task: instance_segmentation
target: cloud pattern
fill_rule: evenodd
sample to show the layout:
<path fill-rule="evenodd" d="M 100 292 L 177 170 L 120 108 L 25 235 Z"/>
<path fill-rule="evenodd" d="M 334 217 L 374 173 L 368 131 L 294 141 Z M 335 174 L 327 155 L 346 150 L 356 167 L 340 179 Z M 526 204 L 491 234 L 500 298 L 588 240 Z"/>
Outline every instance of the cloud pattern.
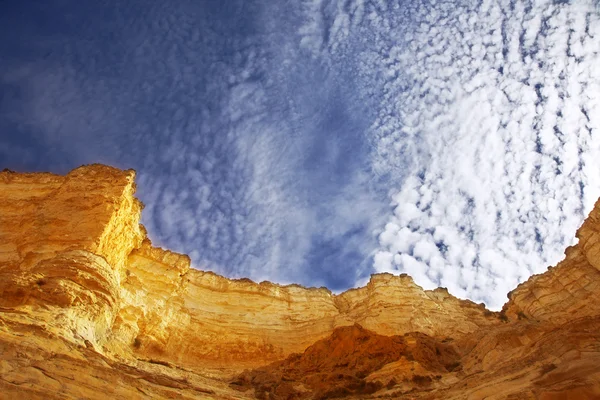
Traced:
<path fill-rule="evenodd" d="M 426 288 L 445 286 L 455 295 L 485 302 L 497 310 L 504 302 L 506 293 L 534 273 L 544 272 L 547 265 L 556 263 L 600 193 L 600 69 L 600 17 L 597 3 L 556 1 L 485 1 L 476 2 L 416 2 L 391 5 L 358 2 L 353 7 L 361 17 L 361 36 L 369 39 L 368 50 L 361 54 L 361 71 L 384 94 L 370 132 L 374 144 L 373 167 L 375 174 L 403 174 L 401 186 L 392 195 L 394 210 L 379 238 L 379 249 L 373 258 L 376 272 L 407 272 Z M 333 53 L 340 47 L 334 34 L 326 51 Z M 324 43 L 312 40 L 313 51 L 323 52 Z M 354 21 L 340 13 L 331 25 L 332 32 L 337 21 Z"/>
<path fill-rule="evenodd" d="M 225 6 L 215 2 L 116 1 L 64 2 L 50 7 L 41 1 L 4 3 L 0 15 L 0 132 L 0 160 L 16 169 L 65 171 L 82 163 L 101 162 L 138 170 L 139 195 L 146 204 L 142 219 L 157 244 L 190 254 L 195 266 L 232 276 L 343 289 L 364 283 L 371 272 L 408 272 L 424 287 L 447 286 L 451 293 L 499 308 L 514 285 L 556 262 L 600 192 L 600 16 L 598 4 L 591 1 L 398 1 L 313 0 L 294 3 L 230 0 Z"/>

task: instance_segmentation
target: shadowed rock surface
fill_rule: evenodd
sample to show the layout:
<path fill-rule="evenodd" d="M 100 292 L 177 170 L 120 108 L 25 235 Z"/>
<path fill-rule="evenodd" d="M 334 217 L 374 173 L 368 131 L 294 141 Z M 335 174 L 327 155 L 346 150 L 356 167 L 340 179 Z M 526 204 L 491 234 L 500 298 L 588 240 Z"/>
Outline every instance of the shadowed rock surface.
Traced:
<path fill-rule="evenodd" d="M 365 395 L 374 393 L 384 387 L 383 381 L 369 379 L 369 375 L 388 364 L 397 362 L 411 366 L 413 372 L 418 365 L 419 372 L 425 371 L 425 375 L 412 374 L 411 380 L 418 385 L 430 383 L 432 379 L 430 375 L 440 378 L 440 373 L 452 370 L 458 365 L 459 355 L 451 344 L 440 343 L 427 335 L 419 333 L 409 333 L 402 336 L 383 336 L 356 325 L 336 328 L 330 336 L 313 344 L 301 354 L 293 354 L 284 360 L 256 370 L 244 372 L 230 385 L 241 390 L 251 387 L 255 388 L 256 397 L 264 399 L 271 398 L 316 398 L 323 399 L 353 395 Z M 391 379 L 385 385 L 391 388 L 394 384 Z M 397 373 L 395 378 L 408 378 Z"/>
<path fill-rule="evenodd" d="M 142 205 L 135 197 L 135 173 L 101 165 L 80 166 L 65 176 L 42 173 L 0 172 L 0 398 L 92 398 L 241 398 L 303 399 L 345 397 L 356 398 L 475 399 L 600 399 L 600 234 L 600 202 L 577 233 L 580 243 L 567 249 L 565 259 L 546 273 L 534 276 L 513 290 L 501 313 L 490 312 L 480 305 L 453 297 L 444 289 L 425 291 L 406 275 L 374 274 L 367 286 L 335 295 L 326 289 L 228 279 L 209 272 L 191 269 L 189 257 L 153 247 L 139 221 Z"/>

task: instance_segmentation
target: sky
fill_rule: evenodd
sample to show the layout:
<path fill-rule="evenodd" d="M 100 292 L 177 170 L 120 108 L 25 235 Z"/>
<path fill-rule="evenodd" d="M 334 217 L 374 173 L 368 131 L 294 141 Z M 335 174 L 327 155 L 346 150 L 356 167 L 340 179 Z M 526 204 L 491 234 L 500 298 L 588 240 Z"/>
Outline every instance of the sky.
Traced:
<path fill-rule="evenodd" d="M 79 165 L 97 162 L 137 170 L 138 196 L 146 205 L 141 218 L 154 244 L 191 255 L 193 266 L 228 276 L 327 287 L 336 292 L 364 285 L 373 272 L 409 273 L 423 288 L 447 287 L 452 294 L 499 309 L 517 284 L 557 263 L 600 194 L 600 3 L 596 0 L 413 0 L 409 1 L 361 0 L 85 0 L 7 0 L 0 2 L 0 168 L 65 173 Z"/>

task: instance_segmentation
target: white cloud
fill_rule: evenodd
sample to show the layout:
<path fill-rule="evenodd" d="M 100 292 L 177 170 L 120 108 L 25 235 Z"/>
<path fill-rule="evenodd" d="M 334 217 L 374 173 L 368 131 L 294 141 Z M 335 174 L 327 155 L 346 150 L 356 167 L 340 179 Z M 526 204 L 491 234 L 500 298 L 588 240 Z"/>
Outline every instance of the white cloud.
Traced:
<path fill-rule="evenodd" d="M 486 303 L 497 310 L 506 300 L 505 293 L 534 273 L 543 272 L 548 265 L 559 261 L 566 246 L 572 243 L 575 231 L 600 194 L 600 101 L 600 11 L 593 1 L 564 2 L 519 0 L 498 2 L 485 0 L 481 2 L 412 2 L 386 9 L 386 2 L 361 3 L 359 15 L 368 17 L 336 41 L 321 44 L 314 50 L 331 58 L 330 63 L 350 61 L 339 57 L 336 49 L 353 44 L 362 50 L 357 57 L 363 99 L 379 98 L 379 112 L 371 126 L 373 172 L 397 182 L 391 194 L 394 211 L 379 236 L 380 249 L 374 255 L 374 269 L 383 272 L 409 272 L 425 288 L 437 284 L 449 287 L 452 293 Z M 320 21 L 300 34 L 328 32 L 338 17 L 353 20 L 354 2 L 338 1 L 338 7 L 311 9 L 312 21 Z M 331 12 L 349 3 L 343 12 Z"/>
<path fill-rule="evenodd" d="M 376 169 L 401 176 L 405 183 L 393 197 L 395 211 L 380 236 L 381 251 L 375 255 L 375 270 L 413 273 L 418 283 L 428 287 L 436 277 L 455 294 L 481 301 L 496 309 L 504 303 L 506 292 L 533 273 L 538 273 L 560 260 L 565 247 L 571 243 L 576 229 L 600 193 L 600 148 L 595 136 L 600 134 L 600 69 L 592 67 L 600 64 L 599 12 L 591 2 L 565 3 L 515 1 L 513 11 L 508 2 L 501 4 L 483 1 L 479 7 L 432 5 L 419 5 L 405 42 L 401 28 L 396 34 L 402 51 L 391 51 L 388 58 L 366 57 L 364 69 L 384 68 L 387 76 L 402 77 L 389 80 L 384 85 L 390 95 L 383 99 L 378 120 L 373 125 L 374 144 L 378 148 L 373 162 Z M 405 170 L 397 170 L 401 159 L 409 159 Z"/>

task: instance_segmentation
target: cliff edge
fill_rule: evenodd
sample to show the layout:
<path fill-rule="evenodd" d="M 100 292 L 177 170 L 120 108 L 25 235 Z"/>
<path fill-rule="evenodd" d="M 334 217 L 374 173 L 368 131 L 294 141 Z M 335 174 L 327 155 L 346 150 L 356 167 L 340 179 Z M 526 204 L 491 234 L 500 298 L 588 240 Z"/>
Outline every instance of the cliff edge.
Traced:
<path fill-rule="evenodd" d="M 97 164 L 78 168 L 63 176 L 44 173 L 0 172 L 0 397 L 5 398 L 220 398 L 379 398 L 545 398 L 600 398 L 600 270 L 600 201 L 577 233 L 580 242 L 567 250 L 565 260 L 543 274 L 535 276 L 512 291 L 501 313 L 489 312 L 484 306 L 453 297 L 445 289 L 423 290 L 408 275 L 374 274 L 367 286 L 335 295 L 326 289 L 231 279 L 191 268 L 189 257 L 152 246 L 140 221 L 142 205 L 135 197 L 135 173 Z"/>

